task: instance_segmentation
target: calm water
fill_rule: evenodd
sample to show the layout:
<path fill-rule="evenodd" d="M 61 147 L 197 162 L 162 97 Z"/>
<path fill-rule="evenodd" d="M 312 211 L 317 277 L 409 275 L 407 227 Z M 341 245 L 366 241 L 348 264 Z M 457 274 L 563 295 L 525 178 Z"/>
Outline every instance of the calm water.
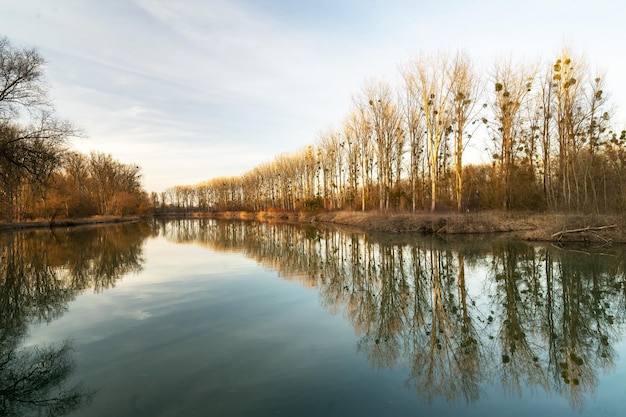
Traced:
<path fill-rule="evenodd" d="M 0 416 L 59 415 L 86 416 L 431 416 L 446 415 L 491 416 L 623 416 L 626 393 L 626 346 L 624 335 L 626 308 L 626 250 L 621 247 L 589 248 L 534 245 L 497 238 L 445 239 L 410 236 L 369 235 L 325 229 L 241 222 L 181 221 L 129 224 L 51 232 L 47 230 L 0 234 Z"/>

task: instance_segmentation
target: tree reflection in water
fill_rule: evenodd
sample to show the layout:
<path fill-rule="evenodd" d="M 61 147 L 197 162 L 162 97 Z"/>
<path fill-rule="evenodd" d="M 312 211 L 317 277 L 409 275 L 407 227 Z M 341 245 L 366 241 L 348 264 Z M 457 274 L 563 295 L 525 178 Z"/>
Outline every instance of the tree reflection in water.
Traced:
<path fill-rule="evenodd" d="M 614 345 L 623 335 L 626 300 L 626 272 L 623 249 L 614 248 L 612 253 L 580 253 L 552 247 L 490 238 L 478 238 L 447 241 L 433 237 L 371 235 L 339 232 L 331 229 L 249 222 L 223 222 L 210 220 L 153 223 L 170 241 L 193 242 L 215 250 L 243 252 L 261 264 L 274 269 L 285 279 L 296 280 L 309 287 L 317 287 L 323 304 L 332 312 L 342 312 L 360 336 L 356 351 L 368 357 L 373 366 L 381 368 L 403 367 L 408 373 L 406 385 L 428 400 L 438 397 L 451 401 L 476 402 L 487 385 L 503 390 L 506 395 L 521 396 L 524 389 L 540 389 L 566 397 L 576 410 L 584 407 L 585 398 L 594 392 L 598 383 L 598 373 L 610 371 L 615 363 Z"/>
<path fill-rule="evenodd" d="M 40 415 L 57 416 L 63 415 L 78 408 L 92 398 L 92 393 L 79 383 L 67 388 L 66 383 L 74 368 L 74 363 L 71 356 L 71 347 L 68 341 L 58 346 L 48 346 L 18 349 L 15 342 L 4 336 L 0 348 L 0 415 L 7 416 L 16 416 L 29 415 L 33 412 Z"/>
<path fill-rule="evenodd" d="M 79 383 L 69 384 L 74 367 L 70 341 L 65 341 L 59 345 L 33 346 L 22 346 L 31 324 L 51 321 L 61 316 L 67 309 L 67 304 L 83 291 L 92 288 L 97 291 L 112 287 L 119 278 L 130 272 L 136 272 L 142 269 L 142 243 L 152 232 L 146 224 L 137 224 L 84 228 L 65 232 L 44 230 L 0 234 L 0 353 L 0 415 L 13 416 L 40 415 L 59 416 L 81 407 L 92 398 L 93 393 Z"/>

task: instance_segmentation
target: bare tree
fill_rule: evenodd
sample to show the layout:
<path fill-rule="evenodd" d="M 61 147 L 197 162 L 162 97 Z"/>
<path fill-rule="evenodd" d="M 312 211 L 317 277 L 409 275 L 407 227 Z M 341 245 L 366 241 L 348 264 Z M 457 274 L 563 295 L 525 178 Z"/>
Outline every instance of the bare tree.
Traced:
<path fill-rule="evenodd" d="M 105 154 L 97 152 L 92 152 L 89 157 L 88 164 L 89 175 L 93 184 L 91 191 L 97 205 L 99 215 L 124 214 L 125 205 L 131 203 L 127 200 L 129 196 L 136 196 L 141 197 L 143 192 L 141 181 L 140 167 L 134 164 L 124 164 L 116 160 L 109 154 Z M 187 201 L 187 198 L 177 191 L 176 197 L 179 202 Z"/>
<path fill-rule="evenodd" d="M 354 209 L 357 198 L 357 193 L 359 189 L 360 166 L 361 152 L 362 154 L 361 143 L 359 139 L 360 131 L 360 122 L 358 112 L 353 109 L 343 123 L 343 133 L 345 140 L 345 146 L 347 170 L 347 201 Z"/>
<path fill-rule="evenodd" d="M 431 211 L 436 210 L 437 200 L 437 188 L 439 176 L 442 145 L 451 132 L 453 119 L 451 113 L 450 105 L 452 93 L 449 77 L 451 65 L 447 56 L 443 54 L 428 56 L 422 54 L 417 57 L 405 71 L 404 77 L 410 92 L 420 104 L 420 110 L 423 112 L 426 130 L 431 204 Z"/>
<path fill-rule="evenodd" d="M 583 101 L 584 96 L 583 85 L 586 64 L 582 58 L 572 60 L 572 53 L 568 47 L 564 47 L 559 57 L 553 65 L 553 79 L 555 90 L 556 119 L 559 145 L 558 170 L 559 188 L 563 208 L 568 209 L 578 207 L 579 183 L 576 174 L 576 166 L 578 153 L 581 149 L 584 136 L 583 120 L 585 116 Z"/>
<path fill-rule="evenodd" d="M 553 102 L 554 88 L 552 78 L 552 69 L 549 69 L 538 81 L 538 89 L 531 103 L 531 117 L 535 120 L 533 123 L 537 128 L 537 136 L 539 136 L 539 143 L 541 150 L 541 173 L 543 198 L 548 208 L 553 208 L 556 206 L 556 201 L 552 181 L 553 174 L 552 169 L 553 138 L 554 134 L 553 122 L 554 118 L 553 111 Z"/>
<path fill-rule="evenodd" d="M 458 52 L 454 59 L 452 64 L 450 77 L 451 97 L 452 101 L 451 106 L 451 111 L 454 142 L 455 178 L 455 194 L 457 205 L 457 210 L 461 212 L 463 204 L 463 154 L 466 143 L 471 137 L 471 133 L 466 132 L 472 117 L 474 116 L 477 109 L 476 102 L 478 95 L 479 86 L 469 57 L 464 53 Z"/>
<path fill-rule="evenodd" d="M 361 94 L 352 98 L 355 105 L 355 115 L 352 128 L 357 138 L 360 155 L 359 159 L 361 183 L 361 210 L 365 211 L 367 207 L 367 203 L 371 198 L 373 171 L 375 160 L 373 138 L 373 128 L 369 118 L 369 103 L 367 97 Z"/>
<path fill-rule="evenodd" d="M 391 87 L 385 81 L 369 81 L 364 85 L 362 93 L 368 104 L 368 114 L 375 139 L 379 206 L 380 210 L 388 209 L 390 202 L 390 191 L 393 187 L 394 169 L 394 162 L 400 157 L 403 149 L 400 145 L 400 156 L 397 152 L 400 133 L 400 119 L 398 110 L 393 98 Z"/>
<path fill-rule="evenodd" d="M 404 95 L 401 100 L 402 106 L 402 113 L 404 121 L 404 130 L 408 139 L 409 165 L 408 170 L 411 198 L 411 208 L 414 213 L 417 209 L 418 189 L 418 185 L 420 181 L 420 166 L 425 154 L 424 150 L 425 134 L 426 130 L 425 125 L 424 113 L 420 109 L 420 102 L 416 95 L 412 94 L 413 82 L 412 72 L 405 70 L 401 70 L 404 83 Z"/>
<path fill-rule="evenodd" d="M 600 75 L 596 75 L 593 79 L 588 81 L 584 94 L 586 107 L 587 109 L 583 127 L 586 131 L 586 138 L 582 139 L 586 142 L 586 149 L 583 153 L 583 157 L 580 163 L 580 168 L 583 184 L 583 200 L 585 203 L 585 209 L 592 209 L 598 213 L 600 212 L 600 200 L 602 176 L 599 171 L 601 171 L 600 161 L 597 155 L 602 145 L 607 143 L 610 138 L 610 132 L 609 122 L 611 118 L 611 110 L 608 105 L 608 96 L 605 92 L 605 86 L 604 77 Z"/>
<path fill-rule="evenodd" d="M 521 109 L 531 89 L 536 70 L 530 67 L 522 65 L 514 67 L 510 61 L 497 63 L 493 79 L 494 91 L 493 100 L 491 106 L 496 119 L 494 133 L 494 138 L 499 148 L 499 153 L 495 154 L 500 164 L 500 177 L 504 191 L 503 202 L 503 208 L 508 210 L 512 207 L 513 187 L 513 175 L 516 152 L 523 121 L 521 117 L 523 113 Z"/>
<path fill-rule="evenodd" d="M 52 105 L 49 99 L 43 73 L 44 60 L 35 49 L 21 49 L 13 47 L 6 38 L 0 38 L 0 188 L 0 194 L 16 196 L 16 188 L 12 191 L 7 188 L 11 176 L 11 186 L 32 188 L 41 190 L 52 172 L 60 167 L 69 137 L 79 133 L 70 123 L 58 120 L 54 115 Z M 13 208 L 8 211 L 10 218 L 14 213 Z"/>
<path fill-rule="evenodd" d="M 44 77 L 43 68 L 45 62 L 42 56 L 34 49 L 19 49 L 12 46 L 7 38 L 0 38 L 0 120 L 6 120 L 16 117 L 25 112 L 30 113 L 34 111 L 46 111 L 51 108 L 43 78 Z"/>
<path fill-rule="evenodd" d="M 318 146 L 318 160 L 321 168 L 322 178 L 322 196 L 324 199 L 326 208 L 334 209 L 338 208 L 338 197 L 341 180 L 342 161 L 343 157 L 340 147 L 340 141 L 338 131 L 330 130 L 320 135 Z"/>

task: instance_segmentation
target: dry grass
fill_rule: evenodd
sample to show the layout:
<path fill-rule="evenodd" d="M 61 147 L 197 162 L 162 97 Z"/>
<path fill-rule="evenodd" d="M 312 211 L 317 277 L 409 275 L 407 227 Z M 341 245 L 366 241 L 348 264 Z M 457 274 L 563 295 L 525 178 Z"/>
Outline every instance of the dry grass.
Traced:
<path fill-rule="evenodd" d="M 555 233 L 588 227 L 598 227 L 612 225 L 617 226 L 600 231 L 592 231 L 576 233 L 566 233 L 560 237 L 560 241 L 595 242 L 601 243 L 614 242 L 626 243 L 626 216 L 591 215 L 524 212 L 506 212 L 492 211 L 465 213 L 434 213 L 422 212 L 416 213 L 368 211 L 297 212 L 263 211 L 261 212 L 227 212 L 195 213 L 193 217 L 228 219 L 257 220 L 271 222 L 306 223 L 314 224 L 326 223 L 344 226 L 363 231 L 393 233 L 454 234 L 483 234 L 506 233 L 525 240 L 544 241 L 556 241 Z"/>
<path fill-rule="evenodd" d="M 509 233 L 524 240 L 552 241 L 556 240 L 555 233 L 574 229 L 612 225 L 616 227 L 600 231 L 592 231 L 580 233 L 566 233 L 561 237 L 561 241 L 626 242 L 626 230 L 624 218 L 617 216 L 591 216 L 562 214 L 528 213 L 486 212 L 459 214 L 453 213 L 408 213 L 358 212 L 338 211 L 318 214 L 307 221 L 325 222 L 355 227 L 367 231 L 397 233 L 466 234 Z"/>

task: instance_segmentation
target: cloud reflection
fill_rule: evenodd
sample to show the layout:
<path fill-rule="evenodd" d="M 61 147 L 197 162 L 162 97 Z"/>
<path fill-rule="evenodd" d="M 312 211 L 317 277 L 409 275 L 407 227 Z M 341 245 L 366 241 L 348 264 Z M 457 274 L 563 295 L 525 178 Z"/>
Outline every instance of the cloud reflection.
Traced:
<path fill-rule="evenodd" d="M 443 397 L 450 402 L 474 403 L 484 395 L 485 385 L 501 391 L 508 397 L 520 397 L 535 389 L 565 397 L 574 409 L 581 410 L 597 388 L 600 374 L 614 370 L 617 353 L 614 345 L 622 339 L 626 315 L 625 256 L 618 248 L 609 254 L 597 253 L 582 257 L 576 252 L 502 239 L 478 239 L 445 242 L 436 238 L 374 236 L 356 233 L 343 233 L 330 229 L 248 222 L 223 222 L 209 220 L 168 222 L 157 225 L 163 235 L 176 242 L 192 242 L 215 250 L 241 252 L 289 280 L 295 280 L 308 287 L 317 287 L 322 304 L 332 312 L 341 312 L 360 336 L 356 348 L 376 369 L 401 367 L 407 371 L 406 386 L 428 401 Z"/>

